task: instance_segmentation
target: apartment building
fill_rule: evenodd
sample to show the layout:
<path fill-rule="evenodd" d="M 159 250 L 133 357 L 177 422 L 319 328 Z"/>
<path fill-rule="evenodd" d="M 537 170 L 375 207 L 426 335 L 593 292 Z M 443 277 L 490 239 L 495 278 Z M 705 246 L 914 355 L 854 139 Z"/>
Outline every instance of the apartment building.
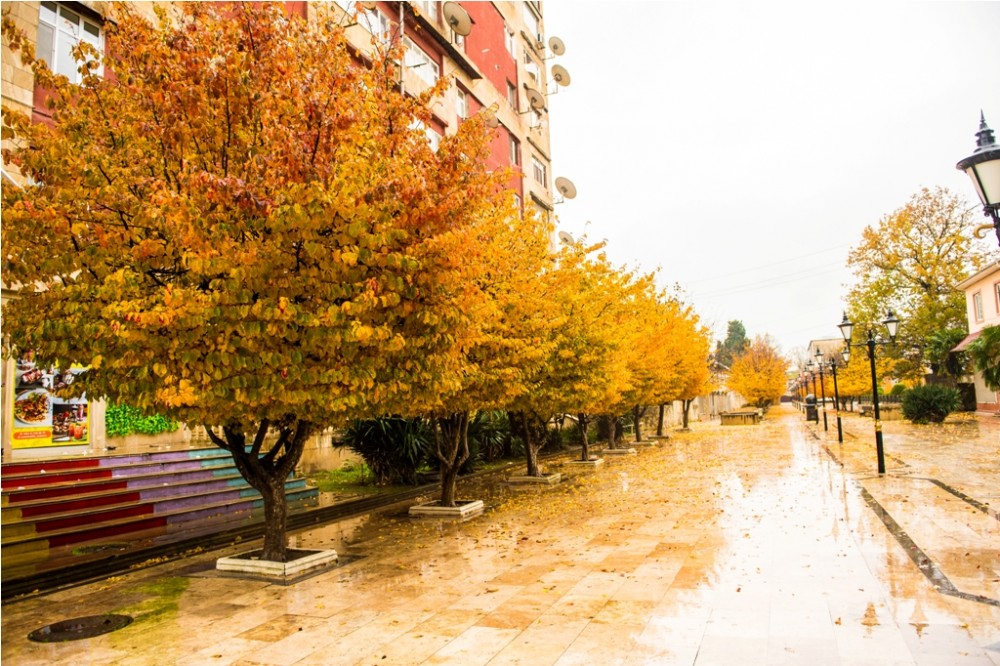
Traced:
<path fill-rule="evenodd" d="M 514 166 L 521 174 L 509 183 L 523 206 L 534 206 L 545 215 L 552 213 L 554 184 L 549 136 L 548 95 L 558 84 L 550 74 L 550 60 L 563 50 L 559 39 L 546 41 L 542 2 L 339 2 L 285 2 L 287 12 L 312 20 L 330 16 L 348 26 L 347 37 L 361 54 L 394 40 L 401 40 L 406 48 L 401 86 L 404 92 L 418 92 L 443 77 L 452 82 L 444 96 L 435 103 L 433 125 L 425 129 L 432 144 L 455 131 L 462 119 L 476 113 L 488 113 L 496 123 L 490 166 Z M 35 44 L 37 53 L 58 72 L 79 79 L 70 49 L 82 39 L 101 48 L 104 2 L 41 2 L 6 3 L 4 10 Z M 42 91 L 36 90 L 31 71 L 5 48 L 2 66 L 2 104 L 29 113 L 42 122 L 47 116 Z M 20 178 L 4 164 L 4 184 L 17 184 Z M 153 2 L 135 4 L 137 8 L 152 15 Z M 568 73 L 558 70 L 563 84 L 568 83 Z"/>

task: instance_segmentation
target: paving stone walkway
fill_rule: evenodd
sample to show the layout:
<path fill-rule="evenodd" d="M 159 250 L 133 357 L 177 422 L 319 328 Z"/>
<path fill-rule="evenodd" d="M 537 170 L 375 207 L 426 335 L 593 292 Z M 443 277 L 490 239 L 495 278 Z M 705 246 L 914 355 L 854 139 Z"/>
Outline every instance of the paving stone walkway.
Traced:
<path fill-rule="evenodd" d="M 412 521 L 400 509 L 294 534 L 293 546 L 336 549 L 359 559 L 288 587 L 219 576 L 211 567 L 215 557 L 250 549 L 246 544 L 151 567 L 109 580 L 9 603 L 2 611 L 2 659 L 5 665 L 50 664 L 331 666 L 337 664 L 605 664 L 1000 665 L 1000 501 L 1000 427 L 975 422 L 920 429 L 901 423 L 886 424 L 887 476 L 876 476 L 871 421 L 849 416 L 845 443 L 788 407 L 777 407 L 759 427 L 697 424 L 692 432 L 676 434 L 662 446 L 611 460 L 592 473 L 565 469 L 572 477 L 553 489 L 513 491 L 504 487 L 465 487 L 488 503 L 488 513 L 468 522 Z M 130 626 L 104 636 L 58 644 L 28 642 L 28 632 L 61 619 L 120 612 L 136 618 Z"/>

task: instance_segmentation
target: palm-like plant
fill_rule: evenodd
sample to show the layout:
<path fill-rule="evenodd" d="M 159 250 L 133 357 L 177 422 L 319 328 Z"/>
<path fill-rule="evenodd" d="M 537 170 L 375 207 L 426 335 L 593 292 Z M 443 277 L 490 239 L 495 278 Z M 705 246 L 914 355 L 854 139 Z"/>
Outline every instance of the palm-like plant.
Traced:
<path fill-rule="evenodd" d="M 1000 391 L 1000 326 L 993 326 L 983 329 L 980 335 L 967 349 L 978 371 L 982 373 L 984 381 L 989 389 L 995 391 Z"/>

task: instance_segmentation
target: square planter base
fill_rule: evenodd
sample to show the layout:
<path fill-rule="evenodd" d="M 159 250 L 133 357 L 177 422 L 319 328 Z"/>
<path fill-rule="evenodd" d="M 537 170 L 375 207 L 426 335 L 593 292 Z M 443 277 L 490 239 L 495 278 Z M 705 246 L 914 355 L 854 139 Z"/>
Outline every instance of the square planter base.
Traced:
<path fill-rule="evenodd" d="M 259 559 L 260 550 L 253 551 L 230 557 L 216 559 L 216 571 L 257 580 L 267 580 L 280 583 L 289 584 L 313 575 L 323 568 L 337 564 L 339 560 L 336 550 L 302 550 L 288 549 L 290 560 L 286 562 L 277 562 Z"/>
<path fill-rule="evenodd" d="M 484 509 L 484 504 L 482 500 L 456 500 L 456 507 L 442 507 L 438 501 L 411 506 L 408 511 L 410 517 L 429 518 L 441 518 L 465 520 L 483 513 Z"/>
<path fill-rule="evenodd" d="M 544 485 L 555 485 L 559 483 L 561 479 L 561 473 L 553 473 L 541 477 L 527 476 L 510 476 L 507 480 L 509 484 L 514 486 L 523 485 L 531 486 Z"/>
<path fill-rule="evenodd" d="M 660 442 L 652 439 L 636 442 L 631 443 L 633 447 L 657 447 L 661 445 Z"/>
<path fill-rule="evenodd" d="M 637 453 L 636 448 L 621 448 L 617 449 L 605 449 L 602 451 L 603 455 L 619 456 L 636 455 Z"/>
<path fill-rule="evenodd" d="M 570 460 L 563 463 L 566 465 L 582 468 L 595 468 L 604 464 L 604 458 L 592 457 L 591 459 L 586 461 L 578 460 Z"/>

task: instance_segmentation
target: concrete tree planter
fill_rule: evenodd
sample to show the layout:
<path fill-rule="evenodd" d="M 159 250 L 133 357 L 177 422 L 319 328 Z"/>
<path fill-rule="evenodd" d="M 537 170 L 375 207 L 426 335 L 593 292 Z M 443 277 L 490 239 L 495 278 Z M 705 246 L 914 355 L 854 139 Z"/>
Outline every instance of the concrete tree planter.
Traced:
<path fill-rule="evenodd" d="M 589 460 L 585 461 L 579 460 L 569 460 L 563 464 L 575 467 L 587 469 L 592 469 L 604 464 L 604 460 L 603 458 L 591 456 Z"/>
<path fill-rule="evenodd" d="M 287 551 L 289 559 L 286 563 L 260 559 L 261 550 L 250 551 L 242 554 L 216 559 L 216 571 L 243 575 L 256 578 L 272 579 L 278 582 L 287 582 L 291 579 L 299 578 L 325 567 L 337 564 L 339 559 L 336 550 L 306 550 L 289 548 Z"/>
<path fill-rule="evenodd" d="M 660 446 L 660 443 L 651 438 L 646 440 L 635 442 L 632 443 L 632 446 L 642 448 L 649 447 L 653 447 Z"/>
<path fill-rule="evenodd" d="M 411 517 L 424 518 L 440 518 L 465 520 L 483 514 L 485 506 L 482 500 L 456 500 L 456 507 L 441 507 L 439 500 L 409 507 L 408 513 Z"/>
<path fill-rule="evenodd" d="M 609 449 L 603 449 L 602 454 L 606 456 L 621 456 L 636 455 L 638 451 L 634 448 L 617 448 L 613 449 L 607 448 Z"/>
<path fill-rule="evenodd" d="M 558 484 L 561 480 L 561 473 L 552 473 L 542 476 L 510 476 L 507 480 L 510 485 L 515 486 L 531 486 L 546 485 L 553 486 Z"/>

